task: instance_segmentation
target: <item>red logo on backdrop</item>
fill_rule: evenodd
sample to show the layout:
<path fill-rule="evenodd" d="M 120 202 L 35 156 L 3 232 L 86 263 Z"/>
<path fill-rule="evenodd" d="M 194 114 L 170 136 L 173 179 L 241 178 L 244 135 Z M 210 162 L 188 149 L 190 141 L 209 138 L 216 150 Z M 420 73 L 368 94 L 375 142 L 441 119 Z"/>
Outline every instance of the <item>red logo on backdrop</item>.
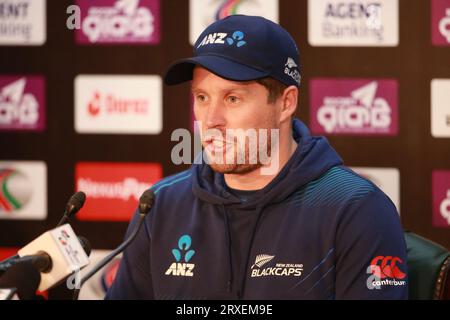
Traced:
<path fill-rule="evenodd" d="M 370 265 L 372 270 L 372 274 L 373 274 L 380 279 L 390 278 L 397 279 L 404 279 L 407 275 L 401 271 L 397 266 L 397 262 L 401 264 L 404 262 L 398 257 L 388 256 L 377 256 L 372 260 Z"/>
<path fill-rule="evenodd" d="M 113 260 L 105 269 L 102 274 L 101 281 L 103 290 L 104 290 L 105 294 L 111 286 L 114 281 L 117 274 L 117 272 L 119 268 L 121 260 L 120 258 Z"/>
<path fill-rule="evenodd" d="M 17 254 L 20 248 L 0 248 L 0 261 L 1 261 Z"/>
<path fill-rule="evenodd" d="M 100 93 L 95 91 L 93 99 L 89 102 L 88 109 L 89 113 L 93 116 L 97 116 L 100 111 L 100 101 L 99 103 L 100 97 Z"/>
<path fill-rule="evenodd" d="M 85 192 L 87 196 L 86 202 L 84 206 L 77 215 L 77 218 L 81 220 L 88 220 L 125 221 L 129 221 L 136 209 L 140 195 L 155 183 L 162 178 L 162 166 L 157 163 L 89 163 L 85 162 L 76 164 L 75 174 L 76 190 Z"/>
<path fill-rule="evenodd" d="M 88 104 L 88 113 L 93 117 L 98 116 L 101 111 L 105 114 L 109 115 L 114 114 L 131 114 L 144 115 L 148 114 L 149 110 L 149 104 L 147 100 L 143 99 L 131 99 L 119 97 L 115 95 L 110 93 L 106 94 L 98 91 L 95 91 L 92 98 Z"/>

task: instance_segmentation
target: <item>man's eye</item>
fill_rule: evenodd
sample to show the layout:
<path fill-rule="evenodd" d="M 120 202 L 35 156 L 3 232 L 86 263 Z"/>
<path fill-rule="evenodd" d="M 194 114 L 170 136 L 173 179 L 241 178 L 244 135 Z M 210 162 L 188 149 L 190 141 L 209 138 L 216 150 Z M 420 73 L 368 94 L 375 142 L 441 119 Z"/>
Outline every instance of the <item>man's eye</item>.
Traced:
<path fill-rule="evenodd" d="M 206 96 L 204 95 L 197 95 L 197 100 L 200 102 L 205 102 L 206 100 Z"/>
<path fill-rule="evenodd" d="M 236 103 L 240 100 L 235 96 L 230 96 L 227 98 L 230 103 Z"/>

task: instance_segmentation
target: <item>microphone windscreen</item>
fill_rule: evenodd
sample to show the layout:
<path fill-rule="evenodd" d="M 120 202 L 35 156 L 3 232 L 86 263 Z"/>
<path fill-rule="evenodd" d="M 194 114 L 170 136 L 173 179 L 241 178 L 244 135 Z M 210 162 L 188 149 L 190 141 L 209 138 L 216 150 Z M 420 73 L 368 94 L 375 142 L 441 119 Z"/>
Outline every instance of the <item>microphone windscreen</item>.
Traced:
<path fill-rule="evenodd" d="M 22 300 L 31 300 L 36 298 L 36 291 L 40 283 L 41 279 L 40 272 L 34 267 L 30 261 L 29 261 L 16 264 L 11 267 L 4 273 L 0 279 L 0 288 L 16 288 L 18 296 Z"/>
<path fill-rule="evenodd" d="M 142 194 L 139 200 L 139 210 L 140 214 L 142 214 L 146 215 L 150 210 L 154 203 L 155 195 L 153 191 L 154 190 L 148 189 Z"/>
<path fill-rule="evenodd" d="M 80 191 L 78 191 L 70 198 L 68 203 L 67 206 L 69 214 L 73 214 L 75 212 L 79 211 L 83 206 L 85 202 L 86 198 L 86 196 L 84 192 Z"/>

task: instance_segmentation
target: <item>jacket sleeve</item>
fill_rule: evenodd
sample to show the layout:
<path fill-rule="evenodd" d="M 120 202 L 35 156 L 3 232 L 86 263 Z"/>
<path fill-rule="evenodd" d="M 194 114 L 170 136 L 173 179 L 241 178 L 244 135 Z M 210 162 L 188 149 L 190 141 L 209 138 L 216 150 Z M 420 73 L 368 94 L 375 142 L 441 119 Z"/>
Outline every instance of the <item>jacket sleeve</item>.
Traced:
<path fill-rule="evenodd" d="M 146 217 L 135 239 L 125 251 L 114 281 L 112 285 L 106 293 L 105 299 L 117 300 L 140 299 L 153 299 L 153 289 L 150 268 L 150 237 L 147 224 L 150 217 L 150 213 Z M 133 218 L 130 223 L 125 238 L 129 236 L 138 220 L 138 211 L 136 211 Z"/>
<path fill-rule="evenodd" d="M 336 276 L 335 299 L 408 299 L 407 257 L 405 240 L 397 211 L 395 207 L 388 197 L 378 189 L 376 189 L 354 203 L 344 211 L 338 224 L 335 242 L 336 250 Z"/>

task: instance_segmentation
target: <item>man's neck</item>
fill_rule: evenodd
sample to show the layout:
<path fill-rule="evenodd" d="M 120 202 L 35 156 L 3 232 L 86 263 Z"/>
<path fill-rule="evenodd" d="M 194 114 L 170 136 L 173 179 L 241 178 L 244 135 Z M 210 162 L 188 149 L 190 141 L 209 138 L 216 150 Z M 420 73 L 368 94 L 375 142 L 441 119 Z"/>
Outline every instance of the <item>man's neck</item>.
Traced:
<path fill-rule="evenodd" d="M 227 185 L 231 188 L 239 190 L 258 190 L 262 189 L 270 183 L 277 175 L 282 169 L 292 156 L 297 148 L 297 144 L 293 138 L 291 138 L 284 148 L 280 146 L 279 152 L 274 156 L 277 157 L 278 155 L 278 164 L 275 169 L 271 169 L 269 174 L 261 174 L 261 171 L 266 168 L 270 167 L 275 159 L 272 159 L 270 164 L 264 165 L 260 168 L 244 174 L 224 174 L 224 178 Z"/>

